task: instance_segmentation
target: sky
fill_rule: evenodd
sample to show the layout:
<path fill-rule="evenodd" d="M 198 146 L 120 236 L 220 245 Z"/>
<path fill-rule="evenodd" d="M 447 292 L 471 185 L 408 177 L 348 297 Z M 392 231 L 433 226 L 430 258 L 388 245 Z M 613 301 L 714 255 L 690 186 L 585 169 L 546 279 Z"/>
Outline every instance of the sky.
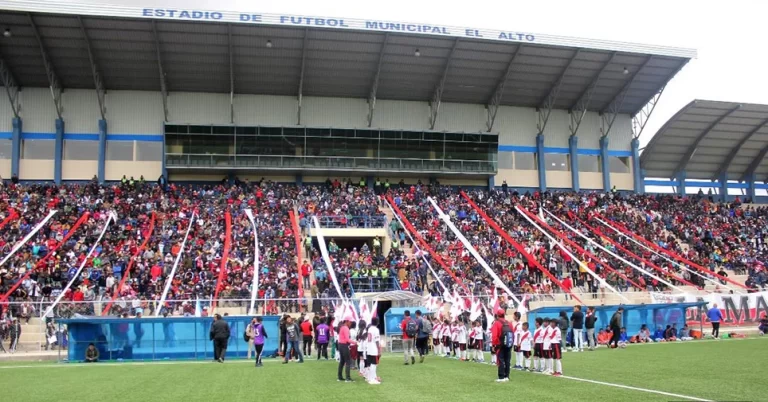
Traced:
<path fill-rule="evenodd" d="M 765 41 L 768 37 L 768 0 L 699 1 L 685 0 L 651 0 L 630 2 L 617 0 L 594 0 L 504 1 L 488 0 L 481 2 L 414 0 L 363 1 L 343 0 L 310 1 L 302 0 L 260 1 L 231 0 L 78 0 L 85 3 L 230 11 L 248 11 L 272 14 L 287 13 L 300 15 L 418 22 L 440 25 L 523 31 L 537 33 L 691 48 L 699 53 L 669 84 L 640 139 L 641 146 L 645 145 L 662 125 L 683 106 L 695 99 L 768 104 L 768 53 Z"/>

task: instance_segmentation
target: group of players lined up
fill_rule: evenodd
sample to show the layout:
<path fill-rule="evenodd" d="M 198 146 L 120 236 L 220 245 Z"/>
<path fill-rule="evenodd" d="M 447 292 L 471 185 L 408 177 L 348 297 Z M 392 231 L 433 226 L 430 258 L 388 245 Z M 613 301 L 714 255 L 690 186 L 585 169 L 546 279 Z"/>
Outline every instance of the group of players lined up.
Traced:
<path fill-rule="evenodd" d="M 465 325 L 457 320 L 453 321 L 434 319 L 432 331 L 434 354 L 440 356 L 455 357 L 462 361 L 472 361 L 484 363 L 484 339 L 491 339 L 491 363 L 498 366 L 498 382 L 508 381 L 510 369 L 523 370 L 557 376 L 562 376 L 561 349 L 562 333 L 558 325 L 558 320 L 538 317 L 535 321 L 535 329 L 531 333 L 528 322 L 522 322 L 520 312 L 514 312 L 514 322 L 505 321 L 505 311 L 500 309 L 495 312 L 495 319 L 487 332 L 483 330 L 480 321 L 475 321 L 469 330 Z M 511 366 L 511 356 L 514 352 L 516 365 Z"/>

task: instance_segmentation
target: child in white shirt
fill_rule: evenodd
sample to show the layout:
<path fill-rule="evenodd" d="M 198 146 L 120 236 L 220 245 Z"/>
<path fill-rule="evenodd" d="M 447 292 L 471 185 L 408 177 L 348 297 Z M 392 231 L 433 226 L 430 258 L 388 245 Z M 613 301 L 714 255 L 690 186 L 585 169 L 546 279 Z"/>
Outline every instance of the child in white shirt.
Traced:
<path fill-rule="evenodd" d="M 366 356 L 365 364 L 367 377 L 367 382 L 372 385 L 377 385 L 381 383 L 377 375 L 377 367 L 379 363 L 379 358 L 381 354 L 380 347 L 381 338 L 379 329 L 378 328 L 378 317 L 373 317 L 367 331 L 367 336 L 365 344 Z"/>

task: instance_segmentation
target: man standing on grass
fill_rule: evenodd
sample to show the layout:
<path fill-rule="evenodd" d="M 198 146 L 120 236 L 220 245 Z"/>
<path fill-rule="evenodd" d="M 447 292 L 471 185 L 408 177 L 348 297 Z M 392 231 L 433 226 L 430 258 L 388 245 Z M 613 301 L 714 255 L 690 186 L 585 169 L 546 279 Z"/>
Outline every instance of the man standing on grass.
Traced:
<path fill-rule="evenodd" d="M 428 354 L 428 343 L 429 337 L 432 331 L 432 326 L 430 321 L 422 316 L 422 312 L 420 310 L 416 310 L 416 319 L 418 322 L 418 334 L 416 338 L 416 348 L 419 354 L 420 358 L 420 363 L 423 363 L 426 355 Z"/>
<path fill-rule="evenodd" d="M 291 356 L 291 352 L 297 354 L 299 359 L 299 363 L 304 363 L 303 354 L 300 345 L 300 337 L 301 331 L 298 325 L 294 322 L 293 317 L 288 316 L 285 323 L 286 327 L 285 335 L 286 337 L 287 349 L 284 358 L 283 364 L 287 364 Z"/>
<path fill-rule="evenodd" d="M 707 315 L 708 318 L 711 323 L 712 327 L 712 335 L 715 339 L 719 339 L 719 333 L 720 323 L 723 317 L 721 312 L 718 308 L 718 305 L 715 303 L 712 308 L 708 310 Z"/>
<path fill-rule="evenodd" d="M 408 359 L 410 355 L 410 363 L 415 365 L 414 346 L 414 340 L 418 333 L 418 322 L 412 318 L 409 310 L 404 310 L 404 318 L 401 323 L 400 327 L 402 331 L 402 341 L 404 353 L 404 365 L 408 365 L 409 363 Z"/>
<path fill-rule="evenodd" d="M 504 318 L 504 310 L 499 309 L 495 312 L 496 318 L 491 328 L 492 340 L 492 352 L 497 356 L 496 361 L 498 368 L 498 378 L 495 382 L 505 382 L 509 381 L 511 358 L 511 350 L 514 343 L 514 334 L 510 324 Z"/>
<path fill-rule="evenodd" d="M 573 331 L 573 352 L 583 352 L 583 338 L 584 316 L 581 310 L 581 305 L 577 305 L 573 307 L 573 312 L 570 318 Z"/>
<path fill-rule="evenodd" d="M 210 330 L 210 339 L 214 344 L 214 361 L 223 363 L 227 348 L 228 342 L 230 335 L 230 327 L 222 318 L 220 314 L 215 314 L 213 323 Z"/>
<path fill-rule="evenodd" d="M 623 307 L 619 307 L 617 311 L 613 315 L 610 321 L 610 327 L 612 334 L 611 340 L 608 345 L 609 349 L 610 347 L 617 348 L 623 321 L 622 316 L 624 310 Z"/>
<path fill-rule="evenodd" d="M 587 311 L 587 315 L 584 321 L 585 326 L 587 333 L 587 341 L 590 352 L 594 350 L 597 344 L 595 336 L 595 324 L 598 319 L 596 315 L 593 307 L 588 307 Z"/>

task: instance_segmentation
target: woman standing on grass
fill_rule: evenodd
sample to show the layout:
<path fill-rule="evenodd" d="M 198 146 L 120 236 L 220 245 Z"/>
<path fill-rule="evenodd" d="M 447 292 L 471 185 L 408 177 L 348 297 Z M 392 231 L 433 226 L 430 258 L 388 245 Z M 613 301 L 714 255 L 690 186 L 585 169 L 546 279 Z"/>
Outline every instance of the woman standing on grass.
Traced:
<path fill-rule="evenodd" d="M 338 371 L 337 380 L 341 382 L 353 382 L 350 375 L 351 365 L 350 347 L 351 343 L 350 332 L 349 326 L 351 322 L 347 319 L 342 321 L 339 329 L 338 340 L 338 348 L 340 356 Z M 345 369 L 346 378 L 342 377 L 342 371 Z"/>

